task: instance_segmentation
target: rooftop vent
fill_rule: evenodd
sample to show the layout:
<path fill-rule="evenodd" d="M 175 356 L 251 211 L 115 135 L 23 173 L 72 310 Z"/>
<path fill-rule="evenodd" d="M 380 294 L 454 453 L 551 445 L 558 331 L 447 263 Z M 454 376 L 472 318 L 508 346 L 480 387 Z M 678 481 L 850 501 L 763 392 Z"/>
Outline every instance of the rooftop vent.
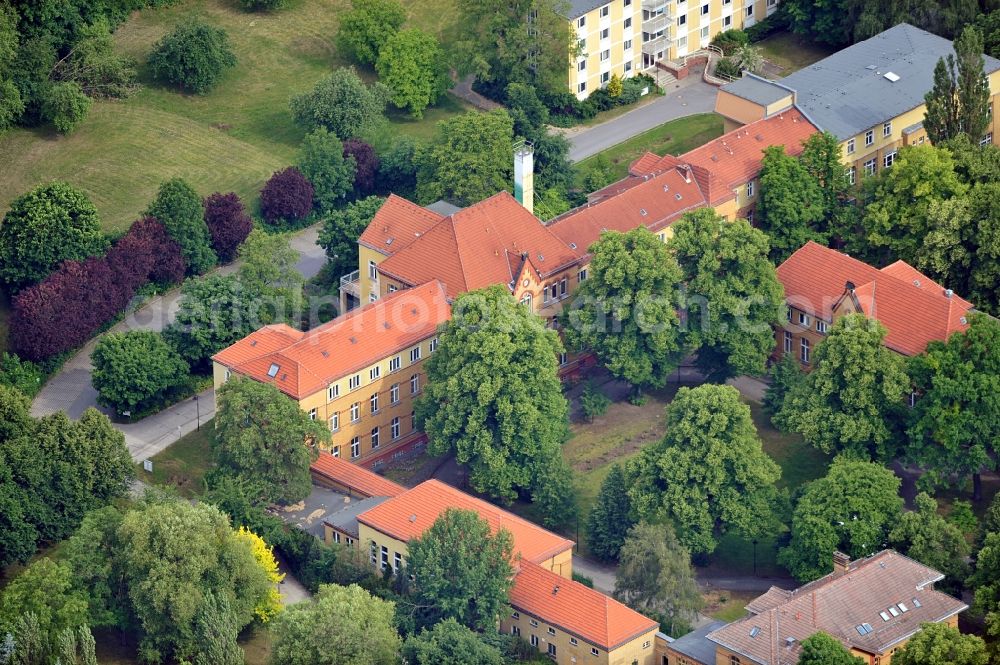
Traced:
<path fill-rule="evenodd" d="M 792 637 L 786 637 L 785 642 L 786 647 L 791 648 L 794 644 L 796 642 L 796 638 Z"/>
<path fill-rule="evenodd" d="M 393 237 L 389 237 L 386 241 L 385 244 L 387 245 L 391 245 L 394 239 Z"/>
<path fill-rule="evenodd" d="M 328 358 L 329 356 L 329 352 L 325 350 L 323 350 L 322 349 L 321 354 L 324 358 Z"/>
<path fill-rule="evenodd" d="M 921 287 L 921 283 L 919 279 L 914 279 L 913 281 L 913 285 L 917 287 Z"/>
<path fill-rule="evenodd" d="M 356 337 L 351 336 L 350 339 L 351 344 L 356 344 L 357 342 L 357 341 Z"/>
<path fill-rule="evenodd" d="M 645 208 L 641 208 L 639 212 L 641 216 L 647 216 L 648 213 L 647 212 Z"/>
<path fill-rule="evenodd" d="M 711 160 L 714 162 L 718 162 L 718 157 L 715 153 L 711 156 Z"/>
<path fill-rule="evenodd" d="M 755 139 L 758 141 L 763 141 L 764 138 L 762 134 L 759 133 L 755 135 Z"/>
<path fill-rule="evenodd" d="M 676 193 L 675 195 L 675 199 L 680 200 L 682 199 L 682 195 L 680 193 Z"/>
<path fill-rule="evenodd" d="M 544 257 L 543 255 L 539 253 L 537 256 L 538 260 L 540 261 L 544 261 Z"/>
<path fill-rule="evenodd" d="M 954 295 L 952 294 L 954 293 L 952 289 L 945 289 L 944 291 L 944 295 L 946 298 L 950 298 Z"/>
<path fill-rule="evenodd" d="M 257 340 L 251 340 L 250 342 L 250 346 L 254 348 L 257 344 Z"/>
<path fill-rule="evenodd" d="M 757 636 L 761 632 L 761 628 L 758 626 L 753 626 L 749 632 L 749 636 L 752 638 L 756 638 Z"/>
<path fill-rule="evenodd" d="M 570 242 L 569 245 L 570 248 L 575 250 L 576 248 L 577 250 L 577 244 L 574 242 Z"/>
<path fill-rule="evenodd" d="M 280 381 L 286 381 L 288 377 L 289 376 L 285 373 L 283 373 L 280 378 Z"/>
<path fill-rule="evenodd" d="M 555 585 L 553 589 L 552 594 L 555 595 L 559 592 L 560 588 L 560 586 L 559 585 Z"/>
<path fill-rule="evenodd" d="M 968 322 L 967 318 L 965 316 L 961 316 L 963 317 L 960 317 L 960 322 L 962 325 L 966 325 Z"/>
<path fill-rule="evenodd" d="M 384 329 L 390 329 L 391 327 L 389 322 L 383 322 L 383 325 Z"/>
<path fill-rule="evenodd" d="M 669 190 L 669 186 L 666 184 L 663 185 L 663 190 L 664 192 L 668 192 Z"/>
<path fill-rule="evenodd" d="M 273 378 L 276 376 L 280 369 L 280 367 L 278 364 L 272 363 L 269 368 L 267 373 L 268 377 Z"/>
<path fill-rule="evenodd" d="M 900 76 L 891 71 L 885 73 L 883 77 L 892 82 L 896 82 L 900 80 Z"/>
<path fill-rule="evenodd" d="M 416 514 L 411 514 L 409 518 L 409 520 L 411 523 L 415 522 L 417 518 Z"/>

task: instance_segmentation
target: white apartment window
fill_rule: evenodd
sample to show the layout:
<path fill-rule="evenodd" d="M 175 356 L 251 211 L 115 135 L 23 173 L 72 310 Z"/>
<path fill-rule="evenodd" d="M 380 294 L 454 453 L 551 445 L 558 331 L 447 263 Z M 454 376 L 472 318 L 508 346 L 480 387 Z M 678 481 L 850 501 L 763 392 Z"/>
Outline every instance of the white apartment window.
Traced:
<path fill-rule="evenodd" d="M 349 389 L 352 390 L 358 388 L 360 385 L 360 375 L 355 375 L 349 378 Z"/>
<path fill-rule="evenodd" d="M 419 378 L 419 374 L 413 374 L 410 379 L 410 384 L 411 394 L 416 394 L 420 391 Z"/>
<path fill-rule="evenodd" d="M 389 564 L 388 550 L 387 546 L 381 546 L 380 550 L 381 556 L 381 565 L 383 569 L 388 568 Z"/>
<path fill-rule="evenodd" d="M 798 315 L 798 324 L 808 327 L 810 324 L 810 319 L 809 315 L 801 312 Z"/>
<path fill-rule="evenodd" d="M 726 16 L 724 17 L 723 18 L 723 27 L 727 28 L 731 27 L 732 23 L 732 16 Z"/>
<path fill-rule="evenodd" d="M 314 408 L 309 411 L 309 419 L 313 421 L 315 421 L 317 417 L 317 410 L 318 409 Z"/>
<path fill-rule="evenodd" d="M 856 185 L 856 167 L 852 166 L 845 170 L 845 175 L 850 185 Z"/>
<path fill-rule="evenodd" d="M 606 28 L 601 30 L 600 35 L 600 39 L 608 39 L 610 35 L 610 31 L 609 28 Z"/>
<path fill-rule="evenodd" d="M 402 567 L 402 558 L 400 552 L 394 552 L 393 567 L 394 572 L 398 572 Z"/>
<path fill-rule="evenodd" d="M 547 645 L 547 649 L 548 655 L 554 658 L 557 652 L 557 648 L 555 644 L 550 641 Z"/>
<path fill-rule="evenodd" d="M 369 299 L 370 303 L 372 303 L 376 302 L 379 298 L 379 294 L 376 292 L 371 292 L 369 295 Z"/>
<path fill-rule="evenodd" d="M 377 427 L 371 430 L 371 448 L 375 449 L 379 447 L 379 428 Z"/>
<path fill-rule="evenodd" d="M 580 50 L 582 51 L 587 48 L 586 47 L 587 40 L 585 38 L 578 40 L 578 45 Z"/>
<path fill-rule="evenodd" d="M 846 149 L 848 154 L 854 154 L 856 147 L 856 142 L 854 138 L 852 138 L 847 141 L 847 145 Z"/>
<path fill-rule="evenodd" d="M 421 346 L 417 346 L 410 350 L 410 363 L 420 360 L 421 356 Z"/>
<path fill-rule="evenodd" d="M 600 8 L 600 15 L 603 19 L 603 17 L 607 17 L 609 16 L 610 8 L 610 4 L 609 4 Z"/>
<path fill-rule="evenodd" d="M 339 458 L 340 456 L 340 446 L 335 445 L 331 447 L 331 452 L 333 456 L 334 457 Z"/>
<path fill-rule="evenodd" d="M 400 424 L 399 417 L 394 417 L 391 422 L 391 437 L 394 441 L 400 437 Z"/>
<path fill-rule="evenodd" d="M 687 19 L 687 18 L 686 14 L 682 14 L 678 19 L 678 25 L 681 26 L 686 25 Z"/>
<path fill-rule="evenodd" d="M 570 636 L 569 641 L 572 646 L 577 646 L 578 644 L 578 642 L 576 638 L 575 637 L 571 637 Z"/>
<path fill-rule="evenodd" d="M 379 393 L 373 393 L 370 398 L 370 411 L 373 415 L 379 411 Z"/>
<path fill-rule="evenodd" d="M 377 265 L 375 261 L 369 260 L 369 278 L 375 281 L 378 277 Z"/>
<path fill-rule="evenodd" d="M 380 366 L 376 366 L 370 369 L 370 380 L 374 381 L 380 377 Z"/>
<path fill-rule="evenodd" d="M 754 210 L 750 209 L 746 214 L 746 218 L 748 223 L 752 225 L 753 224 L 754 214 Z"/>
<path fill-rule="evenodd" d="M 586 91 L 586 82 L 582 82 L 578 84 L 578 93 L 582 93 Z"/>
<path fill-rule="evenodd" d="M 632 48 L 632 39 L 626 39 L 623 44 L 623 49 L 627 51 Z M 631 62 L 626 62 L 626 67 L 625 71 L 629 71 Z"/>
<path fill-rule="evenodd" d="M 626 74 L 632 71 L 632 61 L 624 62 L 624 66 L 623 70 Z M 626 49 L 631 48 L 631 40 L 627 40 L 627 45 Z"/>
<path fill-rule="evenodd" d="M 530 634 L 530 642 L 533 647 L 537 648 L 539 643 L 538 637 L 534 634 Z"/>
<path fill-rule="evenodd" d="M 992 132 L 989 132 L 980 140 L 979 145 L 984 146 L 991 144 L 993 141 L 993 137 Z"/>
<path fill-rule="evenodd" d="M 556 632 L 554 628 L 550 627 L 548 627 L 548 631 L 547 631 L 550 636 L 555 636 L 556 634 Z"/>
<path fill-rule="evenodd" d="M 530 619 L 529 622 L 532 627 L 538 627 L 538 621 L 534 619 Z"/>
<path fill-rule="evenodd" d="M 632 26 L 632 19 L 633 18 L 629 17 L 625 19 L 624 24 L 624 28 L 629 30 Z"/>
<path fill-rule="evenodd" d="M 338 397 L 339 397 L 339 384 L 335 384 L 328 387 L 328 401 L 331 401 Z"/>
<path fill-rule="evenodd" d="M 578 282 L 582 282 L 586 280 L 588 275 L 587 274 L 587 269 L 581 269 L 578 273 Z"/>
<path fill-rule="evenodd" d="M 709 4 L 705 4 L 701 6 L 700 14 L 703 15 L 701 16 L 708 15 L 710 10 L 710 6 Z"/>
<path fill-rule="evenodd" d="M 511 634 L 515 636 L 520 636 L 521 632 L 519 627 L 517 626 L 511 626 Z"/>
<path fill-rule="evenodd" d="M 893 164 L 897 153 L 894 151 L 884 155 L 884 167 L 887 168 L 891 167 Z"/>
<path fill-rule="evenodd" d="M 397 404 L 399 401 L 399 384 L 395 382 L 390 388 L 390 402 L 393 404 Z"/>
<path fill-rule="evenodd" d="M 874 143 L 874 130 L 868 130 L 865 135 L 865 145 L 870 146 Z"/>
<path fill-rule="evenodd" d="M 753 5 L 750 5 L 746 7 L 746 16 L 748 17 L 752 17 L 753 15 L 753 9 L 754 9 Z"/>
<path fill-rule="evenodd" d="M 585 27 L 586 23 L 586 16 L 582 16 L 578 18 L 577 23 L 577 27 L 581 28 Z"/>
<path fill-rule="evenodd" d="M 586 67 L 586 61 L 585 59 L 578 61 L 578 71 L 585 71 Z"/>
<path fill-rule="evenodd" d="M 610 78 L 610 72 L 605 72 L 600 75 L 600 80 L 602 84 L 607 83 L 609 82 Z"/>
<path fill-rule="evenodd" d="M 816 322 L 816 330 L 821 333 L 825 334 L 828 329 L 828 325 L 826 321 L 820 320 L 818 319 Z"/>
<path fill-rule="evenodd" d="M 872 176 L 875 172 L 876 160 L 873 158 L 868 160 L 864 164 L 864 170 L 865 176 Z"/>
<path fill-rule="evenodd" d="M 801 346 L 801 362 L 805 364 L 809 364 L 810 360 L 810 347 L 809 340 L 803 337 L 800 342 Z"/>
<path fill-rule="evenodd" d="M 339 430 L 340 424 L 339 412 L 335 413 L 330 417 L 329 422 L 331 432 L 335 432 Z"/>
<path fill-rule="evenodd" d="M 333 541 L 338 544 L 340 543 L 340 534 L 337 532 L 333 532 Z"/>
<path fill-rule="evenodd" d="M 892 132 L 892 125 L 891 121 L 883 123 L 883 137 L 889 137 Z"/>
<path fill-rule="evenodd" d="M 228 381 L 231 377 L 231 370 L 227 369 L 225 371 L 225 380 Z"/>
<path fill-rule="evenodd" d="M 603 62 L 609 60 L 610 56 L 610 49 L 606 49 L 600 52 L 600 61 Z"/>
<path fill-rule="evenodd" d="M 401 356 L 397 356 L 389 360 L 389 371 L 392 372 L 399 370 L 401 365 Z"/>
<path fill-rule="evenodd" d="M 394 284 L 388 284 L 388 285 L 387 289 L 388 293 L 393 293 L 397 291 L 398 287 Z"/>
<path fill-rule="evenodd" d="M 701 39 L 707 39 L 709 38 L 710 30 L 709 26 L 705 26 L 701 28 L 701 34 L 700 32 Z"/>
<path fill-rule="evenodd" d="M 628 7 L 632 4 L 631 0 L 624 0 L 623 5 L 624 7 Z"/>
<path fill-rule="evenodd" d="M 351 457 L 356 458 L 360 456 L 360 437 L 354 437 L 351 441 Z"/>
<path fill-rule="evenodd" d="M 646 642 L 645 640 L 642 646 L 643 649 L 648 649 L 650 646 L 650 641 L 647 640 Z"/>
<path fill-rule="evenodd" d="M 784 335 L 784 345 L 783 347 L 784 353 L 791 353 L 793 345 L 793 337 L 791 332 L 785 330 Z"/>
<path fill-rule="evenodd" d="M 746 189 L 748 199 L 749 198 L 753 197 L 754 193 L 754 182 L 752 181 L 748 181 Z"/>
<path fill-rule="evenodd" d="M 683 37 L 679 38 L 677 42 L 677 48 L 680 49 L 686 48 L 688 39 L 686 35 Z"/>
<path fill-rule="evenodd" d="M 529 311 L 532 310 L 532 293 L 525 293 L 521 299 L 520 304 L 526 307 Z"/>
<path fill-rule="evenodd" d="M 356 402 L 351 405 L 350 412 L 351 422 L 358 422 L 360 419 L 360 402 Z"/>
<path fill-rule="evenodd" d="M 370 541 L 370 562 L 374 565 L 377 561 L 377 546 L 374 541 Z"/>
<path fill-rule="evenodd" d="M 766 2 L 768 8 L 775 7 L 777 4 L 777 0 L 767 0 L 767 4 Z"/>
<path fill-rule="evenodd" d="M 591 649 L 591 654 L 594 656 L 598 656 L 599 654 L 599 652 L 597 648 L 593 647 Z"/>
<path fill-rule="evenodd" d="M 515 611 L 513 611 L 511 615 L 512 618 L 516 620 L 519 620 L 520 617 L 519 612 Z"/>

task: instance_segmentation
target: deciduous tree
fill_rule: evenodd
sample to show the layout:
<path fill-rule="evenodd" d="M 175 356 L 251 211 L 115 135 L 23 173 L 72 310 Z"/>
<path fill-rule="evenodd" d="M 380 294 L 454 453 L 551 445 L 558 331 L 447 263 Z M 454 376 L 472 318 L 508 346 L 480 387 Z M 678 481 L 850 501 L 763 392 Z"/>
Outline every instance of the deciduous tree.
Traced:
<path fill-rule="evenodd" d="M 43 641 L 42 650 L 53 656 L 58 655 L 58 636 L 66 629 L 74 632 L 86 623 L 88 603 L 87 595 L 73 586 L 72 570 L 67 563 L 54 561 L 46 556 L 33 563 L 11 581 L 0 596 L 0 634 L 9 634 L 14 632 L 19 617 L 30 612 L 37 622 L 38 632 Z"/>
<path fill-rule="evenodd" d="M 569 346 L 578 350 L 592 350 L 611 373 L 629 383 L 637 390 L 647 386 L 663 386 L 667 376 L 676 366 L 682 350 L 682 335 L 678 315 L 678 287 L 682 278 L 681 270 L 669 249 L 644 226 L 626 233 L 606 232 L 589 248 L 592 255 L 588 279 L 578 287 L 572 304 L 564 316 L 565 337 Z"/>
<path fill-rule="evenodd" d="M 284 221 L 296 222 L 306 217 L 312 211 L 314 199 L 314 187 L 298 168 L 292 166 L 276 172 L 268 180 L 260 194 L 260 204 L 262 215 L 267 222 L 274 224 Z"/>
<path fill-rule="evenodd" d="M 351 203 L 339 210 L 332 211 L 324 220 L 320 229 L 318 243 L 325 251 L 333 274 L 340 275 L 358 269 L 358 239 L 384 202 L 384 197 L 371 196 Z"/>
<path fill-rule="evenodd" d="M 912 558 L 946 575 L 945 584 L 938 583 L 938 587 L 952 593 L 961 593 L 961 588 L 969 572 L 966 560 L 970 552 L 969 545 L 960 529 L 937 513 L 938 502 L 927 493 L 921 492 L 915 498 L 915 511 L 905 511 L 888 535 L 892 546 Z"/>
<path fill-rule="evenodd" d="M 975 593 L 974 611 L 985 617 L 986 633 L 990 643 L 990 650 L 993 657 L 1000 655 L 1000 532 L 992 532 L 986 534 L 983 544 L 976 557 L 975 570 L 967 584 Z"/>
<path fill-rule="evenodd" d="M 966 26 L 954 44 L 955 55 L 939 59 L 934 71 L 934 86 L 925 96 L 926 109 L 924 125 L 930 139 L 936 144 L 963 133 L 976 143 L 984 134 L 990 121 L 990 88 L 984 71 L 983 36 L 979 29 L 972 25 Z"/>
<path fill-rule="evenodd" d="M 405 22 L 406 14 L 404 7 L 396 0 L 352 0 L 352 10 L 342 13 L 336 40 L 339 48 L 347 56 L 362 64 L 374 65 L 384 45 L 389 42 Z"/>
<path fill-rule="evenodd" d="M 841 456 L 835 459 L 826 476 L 807 484 L 794 509 L 790 544 L 779 552 L 779 562 L 801 581 L 810 581 L 832 571 L 832 552 L 839 550 L 854 558 L 867 556 L 884 548 L 887 544 L 888 532 L 899 520 L 903 503 L 899 496 L 900 480 L 889 470 L 879 464 Z"/>
<path fill-rule="evenodd" d="M 737 390 L 729 386 L 704 385 L 693 389 L 682 387 L 667 408 L 664 439 L 658 443 L 647 447 L 626 467 L 630 481 L 628 490 L 634 511 L 642 520 L 664 517 L 675 525 L 680 542 L 694 553 L 710 553 L 715 550 L 720 533 L 732 529 L 752 538 L 775 529 L 774 506 L 779 497 L 774 486 L 781 474 L 780 467 L 765 453 L 753 423 L 749 407 L 741 401 Z"/>
<path fill-rule="evenodd" d="M 78 83 L 71 81 L 52 84 L 47 92 L 42 104 L 42 112 L 45 118 L 51 122 L 58 132 L 65 134 L 70 133 L 82 123 L 89 111 L 92 101 L 84 92 Z"/>
<path fill-rule="evenodd" d="M 308 179 L 313 188 L 313 205 L 320 212 L 329 212 L 345 199 L 353 189 L 356 169 L 356 163 L 352 156 L 345 156 L 343 142 L 324 127 L 318 127 L 304 138 L 299 153 L 297 165 L 302 174 Z"/>
<path fill-rule="evenodd" d="M 498 109 L 486 113 L 469 112 L 438 123 L 436 135 L 428 147 L 418 156 L 417 196 L 420 201 L 429 203 L 444 198 L 458 205 L 467 206 L 493 195 L 502 190 L 512 191 L 513 173 L 513 122 L 505 110 Z"/>
<path fill-rule="evenodd" d="M 821 630 L 802 641 L 799 659 L 799 665 L 863 665 L 864 661 L 860 658 L 852 655 L 841 642 Z"/>
<path fill-rule="evenodd" d="M 343 151 L 345 160 L 353 159 L 355 164 L 354 179 L 354 195 L 367 195 L 375 190 L 376 178 L 380 165 L 380 160 L 372 145 L 358 138 L 351 138 L 343 142 Z"/>
<path fill-rule="evenodd" d="M 167 232 L 181 247 L 187 268 L 188 274 L 201 274 L 216 264 L 218 258 L 212 248 L 209 230 L 205 221 L 202 200 L 191 186 L 181 178 L 174 178 L 163 183 L 160 187 L 157 196 L 144 213 L 162 223 Z"/>
<path fill-rule="evenodd" d="M 827 453 L 850 451 L 862 457 L 888 461 L 896 455 L 898 443 L 898 427 L 902 419 L 903 400 L 911 388 L 903 357 L 882 345 L 887 330 L 878 321 L 861 314 L 849 314 L 838 319 L 813 354 L 814 368 L 786 394 L 783 405 L 774 418 L 776 424 L 787 431 L 797 431 L 812 445 Z"/>
<path fill-rule="evenodd" d="M 264 502 L 292 503 L 307 497 L 311 490 L 310 465 L 317 455 L 309 446 L 307 442 L 326 443 L 330 433 L 321 423 L 311 420 L 296 402 L 281 393 L 273 386 L 234 376 L 217 391 L 216 440 L 216 457 L 223 473 L 241 477 L 263 479 Z"/>
<path fill-rule="evenodd" d="M 482 631 L 493 630 L 506 609 L 514 571 L 512 566 L 513 538 L 509 531 L 502 528 L 494 534 L 486 520 L 473 511 L 448 508 L 443 512 L 423 535 L 409 543 L 406 573 L 412 577 L 412 594 L 418 626 L 428 626 L 450 618 L 470 628 Z"/>
<path fill-rule="evenodd" d="M 618 559 L 620 551 L 630 530 L 635 523 L 631 515 L 631 507 L 625 475 L 621 466 L 615 463 L 602 483 L 596 502 L 588 517 L 586 534 L 588 546 L 591 553 L 602 561 L 614 561 Z"/>
<path fill-rule="evenodd" d="M 688 331 L 687 346 L 698 353 L 697 365 L 710 379 L 719 381 L 741 374 L 763 374 L 767 359 L 774 350 L 774 326 L 781 321 L 784 310 L 784 293 L 773 264 L 768 260 L 769 244 L 767 236 L 741 219 L 732 223 L 707 208 L 686 215 L 674 226 L 675 232 L 667 245 L 676 255 L 687 291 Z"/>
<path fill-rule="evenodd" d="M 398 661 L 401 642 L 393 622 L 394 604 L 371 595 L 359 586 L 322 585 L 312 601 L 295 604 L 287 608 L 275 621 L 272 628 L 273 641 L 271 663 L 275 665 L 395 665 Z"/>
<path fill-rule="evenodd" d="M 226 32 L 197 19 L 189 19 L 179 25 L 155 45 L 148 59 L 148 63 L 154 76 L 160 80 L 194 93 L 204 93 L 219 82 L 227 70 L 236 66 L 237 60 L 231 48 Z"/>
<path fill-rule="evenodd" d="M 380 50 L 375 66 L 381 81 L 390 89 L 390 99 L 396 107 L 407 110 L 412 117 L 421 119 L 424 109 L 436 103 L 440 96 L 446 92 L 451 83 L 448 73 L 443 51 L 434 36 L 415 28 L 409 28 L 389 37 Z"/>
<path fill-rule="evenodd" d="M 567 437 L 568 409 L 559 381 L 557 355 L 563 348 L 556 333 L 546 327 L 543 321 L 516 302 L 504 286 L 494 286 L 460 295 L 453 304 L 453 316 L 440 333 L 440 347 L 425 363 L 429 383 L 415 406 L 418 424 L 429 435 L 429 449 L 436 455 L 454 451 L 458 461 L 471 467 L 470 482 L 476 490 L 510 502 L 520 493 L 530 493 L 537 502 L 541 493 L 557 488 L 571 493 L 569 473 L 562 461 L 560 446 Z M 549 520 L 562 517 L 555 512 L 546 512 Z M 556 469 L 563 470 L 552 477 L 545 477 Z"/>
<path fill-rule="evenodd" d="M 500 650 L 484 641 L 480 635 L 451 618 L 438 623 L 433 626 L 407 638 L 403 646 L 402 654 L 405 662 L 415 665 L 502 665 L 506 662 Z"/>
<path fill-rule="evenodd" d="M 642 522 L 631 528 L 620 552 L 620 563 L 616 577 L 614 594 L 616 598 L 646 615 L 656 617 L 669 628 L 668 634 L 677 636 L 679 627 L 689 627 L 702 603 L 701 593 L 692 570 L 689 551 L 680 543 L 670 524 L 651 524 Z"/>
<path fill-rule="evenodd" d="M 990 661 L 986 645 L 978 635 L 962 634 L 959 629 L 944 623 L 924 623 L 918 632 L 893 657 L 893 661 L 899 665 L 987 665 Z"/>
<path fill-rule="evenodd" d="M 818 182 L 800 160 L 785 153 L 783 145 L 765 147 L 760 176 L 760 189 L 756 210 L 756 218 L 760 228 L 769 235 L 771 248 L 770 255 L 775 264 L 779 264 L 810 239 L 825 245 L 826 235 L 824 194 Z"/>
<path fill-rule="evenodd" d="M 258 315 L 262 321 L 269 323 L 280 321 L 292 322 L 300 309 L 304 279 L 297 267 L 300 256 L 291 246 L 289 234 L 275 234 L 256 229 L 247 238 L 237 253 L 241 264 L 237 273 L 241 287 L 258 299 L 259 306 Z M 271 311 L 263 309 L 269 304 Z"/>
<path fill-rule="evenodd" d="M 353 68 L 341 67 L 319 81 L 311 91 L 294 96 L 290 102 L 291 111 L 297 123 L 308 131 L 324 127 L 342 140 L 360 136 L 373 127 L 382 116 L 390 92 L 380 82 L 367 87 Z"/>
<path fill-rule="evenodd" d="M 79 260 L 102 253 L 108 245 L 102 232 L 96 209 L 83 192 L 63 182 L 53 182 L 36 188 L 13 201 L 0 226 L 0 276 L 13 290 L 42 280 L 68 259 Z"/>
<path fill-rule="evenodd" d="M 238 248 L 252 230 L 252 221 L 237 193 L 222 194 L 217 192 L 204 199 L 204 219 L 210 233 L 212 246 L 218 257 L 220 262 L 227 263 L 235 257 Z"/>
<path fill-rule="evenodd" d="M 168 398 L 171 392 L 184 384 L 190 371 L 189 366 L 157 332 L 143 330 L 134 330 L 126 332 L 112 332 L 101 338 L 91 356 L 94 367 L 92 382 L 99 394 L 98 401 L 103 405 L 113 409 L 118 413 L 130 412 L 136 414 L 153 405 L 156 401 Z"/>

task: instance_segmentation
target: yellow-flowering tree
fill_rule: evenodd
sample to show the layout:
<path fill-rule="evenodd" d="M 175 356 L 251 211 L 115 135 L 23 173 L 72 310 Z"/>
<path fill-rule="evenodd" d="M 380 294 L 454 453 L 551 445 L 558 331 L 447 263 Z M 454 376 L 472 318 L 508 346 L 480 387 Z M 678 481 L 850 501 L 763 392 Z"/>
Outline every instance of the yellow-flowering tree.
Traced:
<path fill-rule="evenodd" d="M 250 546 L 256 560 L 266 572 L 269 580 L 274 584 L 280 583 L 286 575 L 280 572 L 272 549 L 262 538 L 245 527 L 241 527 L 238 533 L 238 537 L 246 541 Z M 254 613 L 262 623 L 266 623 L 282 610 L 280 595 L 276 587 L 272 587 L 267 594 L 254 609 Z"/>

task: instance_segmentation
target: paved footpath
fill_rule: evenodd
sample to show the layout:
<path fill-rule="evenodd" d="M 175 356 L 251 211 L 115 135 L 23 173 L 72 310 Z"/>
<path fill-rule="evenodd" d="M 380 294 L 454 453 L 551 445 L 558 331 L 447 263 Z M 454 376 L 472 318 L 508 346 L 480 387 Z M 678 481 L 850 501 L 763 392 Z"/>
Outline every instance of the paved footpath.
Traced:
<path fill-rule="evenodd" d="M 124 433 L 129 450 L 135 460 L 140 461 L 154 455 L 213 416 L 215 411 L 213 390 L 209 389 L 200 394 L 197 401 L 189 399 L 135 423 L 114 425 Z M 37 417 L 63 410 L 72 418 L 78 418 L 87 408 L 94 407 L 107 414 L 108 410 L 96 404 L 97 393 L 91 383 L 92 364 L 90 358 L 99 338 L 93 339 L 64 364 L 60 371 L 49 380 L 33 402 L 31 412 Z M 110 331 L 147 330 L 160 331 L 174 319 L 179 304 L 180 290 L 176 288 L 156 297 L 114 327 Z M 308 279 L 316 275 L 327 261 L 324 252 L 316 243 L 318 236 L 318 224 L 297 233 L 291 238 L 291 245 L 299 254 L 298 270 Z M 235 262 L 217 269 L 223 274 L 234 272 L 240 263 Z"/>

